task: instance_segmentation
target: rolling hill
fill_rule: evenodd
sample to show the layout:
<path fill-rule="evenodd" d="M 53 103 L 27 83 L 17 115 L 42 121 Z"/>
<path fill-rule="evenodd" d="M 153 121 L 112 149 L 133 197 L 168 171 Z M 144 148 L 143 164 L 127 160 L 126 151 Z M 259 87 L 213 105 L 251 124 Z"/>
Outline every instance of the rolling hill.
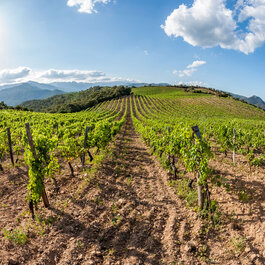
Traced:
<path fill-rule="evenodd" d="M 209 115 L 221 117 L 232 116 L 244 118 L 248 117 L 257 118 L 264 117 L 264 111 L 261 110 L 244 102 L 239 101 L 228 94 L 223 92 L 202 87 L 198 88 L 184 86 L 146 86 L 132 88 L 132 92 L 136 95 L 157 97 L 172 100 L 181 106 L 185 105 L 193 109 L 194 107 L 199 108 L 204 115 Z M 86 109 L 106 100 L 130 94 L 131 89 L 121 86 L 110 88 L 95 87 L 83 91 L 54 96 L 43 100 L 34 100 L 25 102 L 20 106 L 40 112 L 77 112 Z M 183 116 L 188 113 L 183 112 Z"/>
<path fill-rule="evenodd" d="M 179 108 L 175 115 L 182 116 L 185 118 L 192 117 L 199 112 L 201 117 L 212 117 L 224 119 L 228 118 L 253 119 L 265 119 L 265 112 L 257 107 L 238 100 L 224 92 L 201 87 L 200 88 L 171 86 L 155 87 L 145 87 L 133 88 L 132 91 L 134 95 L 151 97 L 167 100 L 168 104 L 177 104 Z"/>

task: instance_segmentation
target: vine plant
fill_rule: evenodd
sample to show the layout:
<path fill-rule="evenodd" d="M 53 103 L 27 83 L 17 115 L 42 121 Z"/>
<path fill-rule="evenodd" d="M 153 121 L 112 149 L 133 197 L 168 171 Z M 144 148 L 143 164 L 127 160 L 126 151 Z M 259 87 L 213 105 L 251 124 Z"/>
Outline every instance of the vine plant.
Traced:
<path fill-rule="evenodd" d="M 28 191 L 27 200 L 37 208 L 38 204 L 40 201 L 42 194 L 44 190 L 44 181 L 45 177 L 51 177 L 56 183 L 55 176 L 54 178 L 55 173 L 59 171 L 59 167 L 58 160 L 55 155 L 55 148 L 57 144 L 58 139 L 56 137 L 50 138 L 39 132 L 36 132 L 36 134 L 33 134 L 34 144 L 36 153 L 36 157 L 30 148 L 26 134 L 23 135 L 23 143 L 25 147 L 25 151 L 24 156 L 25 161 L 29 167 L 29 176 Z M 32 207 L 32 205 L 29 206 Z"/>

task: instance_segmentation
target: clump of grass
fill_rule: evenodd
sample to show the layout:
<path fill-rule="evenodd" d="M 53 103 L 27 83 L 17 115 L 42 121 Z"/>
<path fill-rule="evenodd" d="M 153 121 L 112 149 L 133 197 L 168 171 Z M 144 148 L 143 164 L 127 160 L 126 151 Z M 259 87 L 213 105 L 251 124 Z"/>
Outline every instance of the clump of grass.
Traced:
<path fill-rule="evenodd" d="M 108 252 L 107 256 L 113 256 L 116 252 L 116 250 L 111 248 L 112 249 L 108 249 L 107 252 Z"/>
<path fill-rule="evenodd" d="M 178 198 L 184 199 L 189 207 L 195 207 L 197 204 L 197 191 L 193 189 L 192 190 L 189 186 L 190 179 L 184 178 L 183 178 L 179 180 L 174 180 L 169 182 L 169 185 L 175 188 L 176 194 L 180 197 Z"/>
<path fill-rule="evenodd" d="M 133 178 L 131 174 L 129 178 L 128 176 L 127 182 L 127 186 L 130 186 L 132 182 Z"/>
<path fill-rule="evenodd" d="M 231 245 L 233 248 L 236 254 L 242 253 L 246 246 L 246 238 L 244 237 L 238 237 L 234 236 L 231 240 Z"/>
<path fill-rule="evenodd" d="M 208 255 L 207 252 L 208 252 L 208 248 L 207 245 L 202 245 L 199 249 L 199 250 L 197 254 L 202 260 L 206 260 Z"/>
<path fill-rule="evenodd" d="M 116 226 L 121 222 L 122 218 L 118 213 L 118 206 L 115 204 L 113 204 L 112 207 L 113 214 L 112 223 L 115 227 Z"/>
<path fill-rule="evenodd" d="M 103 205 L 103 201 L 101 197 L 102 196 L 96 196 L 94 200 L 94 202 L 98 205 Z"/>
<path fill-rule="evenodd" d="M 17 245 L 25 245 L 23 244 L 27 243 L 28 239 L 26 232 L 20 228 L 21 229 L 15 229 L 11 231 L 7 230 L 8 229 L 3 229 L 4 235 L 4 237 L 10 241 L 11 242 L 15 243 Z"/>
<path fill-rule="evenodd" d="M 76 248 L 80 248 L 79 249 L 84 247 L 84 242 L 80 240 L 76 240 L 75 243 Z"/>
<path fill-rule="evenodd" d="M 218 209 L 218 205 L 217 201 L 213 200 L 211 200 L 210 205 L 210 209 L 207 209 L 206 199 L 205 204 L 202 210 L 199 210 L 198 205 L 198 194 L 196 189 L 190 187 L 190 179 L 188 178 L 183 177 L 183 178 L 176 180 L 169 181 L 168 183 L 170 186 L 175 188 L 176 193 L 179 197 L 181 199 L 185 200 L 188 207 L 192 207 L 195 210 L 199 212 L 199 216 L 204 219 L 208 219 L 212 222 L 210 223 L 216 227 L 214 228 L 218 228 L 217 224 L 220 224 L 222 215 L 220 210 Z"/>
<path fill-rule="evenodd" d="M 248 202 L 249 201 L 249 197 L 248 196 L 244 190 L 242 190 L 238 193 L 238 197 L 240 201 L 244 202 Z"/>
<path fill-rule="evenodd" d="M 122 218 L 120 215 L 117 215 L 115 214 L 112 219 L 112 223 L 115 227 L 116 226 L 121 222 Z"/>

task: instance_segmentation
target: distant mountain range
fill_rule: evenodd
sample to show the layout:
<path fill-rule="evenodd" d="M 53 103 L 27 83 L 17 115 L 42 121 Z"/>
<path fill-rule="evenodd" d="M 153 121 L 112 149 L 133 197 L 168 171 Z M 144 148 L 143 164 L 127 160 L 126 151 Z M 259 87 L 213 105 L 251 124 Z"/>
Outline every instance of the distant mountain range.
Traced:
<path fill-rule="evenodd" d="M 15 87 L 20 85 L 23 84 L 23 85 L 28 84 L 34 87 L 36 87 L 42 89 L 54 90 L 58 89 L 63 91 L 66 92 L 76 92 L 88 89 L 89 88 L 96 86 L 105 86 L 109 87 L 122 85 L 125 86 L 132 86 L 139 87 L 149 85 L 149 83 L 144 83 L 124 82 L 119 81 L 113 82 L 100 82 L 96 83 L 78 82 L 55 82 L 47 84 L 35 82 L 34 81 L 30 81 L 25 83 L 12 84 L 4 85 L 0 86 L 0 91 L 4 89 L 9 88 Z M 169 85 L 171 84 L 165 83 L 152 83 L 152 85 L 163 86 Z"/>
<path fill-rule="evenodd" d="M 76 92 L 85 90 L 95 86 L 105 86 L 110 87 L 123 85 L 124 86 L 130 86 L 141 87 L 146 85 L 150 85 L 147 83 L 141 83 L 125 82 L 118 81 L 114 82 L 99 82 L 95 83 L 77 82 L 54 82 L 49 84 L 65 92 Z M 171 85 L 167 83 L 160 83 L 158 84 L 151 84 L 153 85 L 162 86 L 167 85 Z"/>
<path fill-rule="evenodd" d="M 248 103 L 256 106 L 261 108 L 265 110 L 265 103 L 260 97 L 253 95 L 255 96 L 247 97 L 235 94 L 230 93 L 233 97 L 238 98 L 242 100 L 243 100 Z"/>
<path fill-rule="evenodd" d="M 64 92 L 60 90 L 55 87 L 54 89 L 44 89 L 46 85 L 39 84 L 39 86 L 33 85 L 29 83 L 24 83 L 10 87 L 5 87 L 4 89 L 0 90 L 0 102 L 3 101 L 8 105 L 11 106 L 15 106 L 20 104 L 25 101 L 29 100 L 38 99 L 43 99 L 57 95 L 64 94 Z"/>

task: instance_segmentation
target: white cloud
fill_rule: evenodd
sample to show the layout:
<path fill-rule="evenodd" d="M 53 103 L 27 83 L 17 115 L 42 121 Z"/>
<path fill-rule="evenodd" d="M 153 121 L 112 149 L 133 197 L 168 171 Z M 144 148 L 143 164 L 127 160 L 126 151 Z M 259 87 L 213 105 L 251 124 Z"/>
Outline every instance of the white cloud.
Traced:
<path fill-rule="evenodd" d="M 206 61 L 202 61 L 196 60 L 197 61 L 192 61 L 194 62 L 186 67 L 188 68 L 193 68 L 206 64 Z"/>
<path fill-rule="evenodd" d="M 104 82 L 129 81 L 133 81 L 132 80 L 119 77 L 114 77 L 108 76 L 104 73 L 99 71 L 87 70 L 62 70 L 50 69 L 45 71 L 35 72 L 35 77 L 34 79 L 38 82 L 48 83 L 53 82 L 89 82 L 91 83 Z"/>
<path fill-rule="evenodd" d="M 164 25 L 161 26 L 168 36 L 181 37 L 188 43 L 194 46 L 200 46 L 206 48 L 218 46 L 222 48 L 238 50 L 246 54 L 254 52 L 255 49 L 263 45 L 265 41 L 265 0 L 238 0 L 233 10 L 226 7 L 226 0 L 194 0 L 193 6 L 189 7 L 184 4 L 181 5 L 170 14 L 167 18 Z M 248 26 L 244 28 L 240 27 L 240 23 L 244 22 L 248 24 Z"/>
<path fill-rule="evenodd" d="M 146 50 L 144 50 L 144 53 L 147 57 L 149 54 L 150 53 Z"/>
<path fill-rule="evenodd" d="M 196 69 L 194 68 L 192 69 L 187 69 L 179 71 L 175 70 L 174 69 L 173 74 L 176 74 L 180 77 L 191 76 L 194 71 L 195 73 Z"/>
<path fill-rule="evenodd" d="M 190 81 L 183 83 L 184 82 L 179 82 L 178 85 L 182 85 L 195 86 L 199 86 L 208 87 L 208 84 L 200 81 Z"/>
<path fill-rule="evenodd" d="M 95 9 L 95 5 L 98 3 L 106 4 L 110 2 L 112 0 L 68 0 L 67 3 L 68 6 L 71 7 L 77 6 L 78 8 L 78 12 L 83 13 L 89 13 L 87 14 L 97 13 L 97 10 Z"/>
<path fill-rule="evenodd" d="M 117 77 L 108 76 L 104 73 L 99 71 L 87 70 L 64 70 L 50 69 L 42 71 L 35 71 L 27 67 L 19 67 L 15 69 L 8 69 L 0 70 L 0 85 L 11 83 L 17 83 L 30 81 L 34 81 L 42 83 L 61 82 L 84 82 L 93 83 L 102 82 L 100 83 L 109 82 L 137 82 L 139 81 Z"/>
<path fill-rule="evenodd" d="M 3 83 L 10 83 L 14 82 L 19 81 L 28 76 L 30 75 L 31 69 L 27 67 L 19 67 L 15 69 L 5 69 L 0 71 L 0 82 Z"/>
<path fill-rule="evenodd" d="M 197 61 L 193 61 L 192 64 L 188 65 L 186 68 L 186 69 L 180 71 L 176 70 L 173 70 L 173 74 L 178 75 L 180 77 L 190 76 L 195 72 L 197 71 L 197 68 L 207 63 L 205 62 L 207 61 L 201 61 L 195 60 Z"/>
<path fill-rule="evenodd" d="M 97 78 L 105 76 L 105 74 L 101 72 L 95 71 L 90 71 L 72 70 L 56 70 L 52 69 L 43 72 L 40 77 L 50 79 L 63 79 L 61 80 L 67 79 L 84 80 L 86 80 L 92 78 Z"/>

